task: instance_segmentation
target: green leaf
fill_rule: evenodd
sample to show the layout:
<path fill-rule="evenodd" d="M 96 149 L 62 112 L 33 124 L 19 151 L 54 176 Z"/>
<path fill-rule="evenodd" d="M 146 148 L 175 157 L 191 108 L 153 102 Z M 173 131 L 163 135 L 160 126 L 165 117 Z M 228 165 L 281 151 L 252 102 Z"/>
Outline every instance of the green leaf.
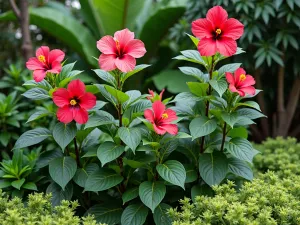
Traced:
<path fill-rule="evenodd" d="M 99 167 L 98 165 L 94 163 L 90 163 L 84 168 L 78 168 L 73 178 L 74 182 L 81 187 L 85 188 L 86 179 L 87 181 L 88 175 L 89 175 L 99 169 Z"/>
<path fill-rule="evenodd" d="M 221 183 L 226 176 L 228 171 L 228 161 L 226 155 L 221 152 L 215 151 L 212 153 L 205 153 L 200 155 L 199 160 L 199 169 L 200 175 L 205 182 L 210 186 L 217 185 Z"/>
<path fill-rule="evenodd" d="M 61 148 L 64 152 L 65 147 L 73 140 L 76 135 L 77 129 L 75 123 L 64 124 L 59 122 L 54 126 L 53 133 L 53 137 L 56 142 Z"/>
<path fill-rule="evenodd" d="M 227 89 L 228 87 L 228 85 L 225 79 L 221 79 L 217 80 L 210 80 L 209 82 L 213 89 L 218 93 L 221 98 L 222 96 Z"/>
<path fill-rule="evenodd" d="M 208 76 L 198 69 L 194 67 L 179 67 L 180 71 L 187 75 L 188 75 L 192 76 L 201 82 L 207 82 L 209 78 L 208 77 Z"/>
<path fill-rule="evenodd" d="M 156 225 L 172 225 L 172 220 L 168 214 L 168 210 L 172 207 L 164 203 L 160 203 L 155 210 L 153 215 L 154 221 Z"/>
<path fill-rule="evenodd" d="M 239 127 L 231 129 L 228 133 L 228 136 L 233 138 L 238 137 L 244 138 L 247 139 L 248 137 L 248 132 L 246 128 L 244 127 Z"/>
<path fill-rule="evenodd" d="M 121 219 L 121 224 L 124 225 L 141 225 L 145 223 L 148 213 L 148 209 L 141 203 L 137 204 L 134 204 L 127 206 L 125 210 L 123 211 Z"/>
<path fill-rule="evenodd" d="M 85 185 L 85 191 L 92 191 L 96 192 L 99 191 L 103 191 L 113 187 L 117 185 L 122 182 L 123 178 L 123 177 L 118 174 L 116 174 L 113 170 L 104 168 L 101 168 L 89 175 Z"/>
<path fill-rule="evenodd" d="M 22 187 L 22 188 L 35 191 L 38 191 L 36 184 L 32 182 L 29 182 L 25 183 Z"/>
<path fill-rule="evenodd" d="M 135 187 L 128 189 L 124 192 L 122 196 L 123 204 L 123 205 L 127 202 L 133 199 L 134 199 L 139 196 L 139 189 L 138 187 Z"/>
<path fill-rule="evenodd" d="M 3 146 L 6 147 L 9 142 L 10 138 L 11 138 L 11 134 L 10 133 L 5 131 L 1 131 L 0 136 L 0 141 Z"/>
<path fill-rule="evenodd" d="M 29 90 L 28 90 L 23 94 L 21 94 L 27 98 L 34 100 L 41 100 L 48 99 L 50 98 L 49 93 L 45 90 L 41 88 L 33 88 Z"/>
<path fill-rule="evenodd" d="M 146 164 L 153 162 L 157 161 L 156 160 L 155 156 L 151 154 L 146 154 L 142 152 L 136 152 L 136 153 L 133 158 L 134 159 L 128 159 L 124 157 L 123 160 L 124 163 L 128 165 L 132 168 L 138 168 L 142 167 Z"/>
<path fill-rule="evenodd" d="M 183 50 L 185 51 L 181 51 L 182 55 L 187 58 L 193 61 L 194 62 L 198 63 L 202 65 L 206 65 L 205 61 L 202 58 L 199 52 L 200 51 L 194 50 Z"/>
<path fill-rule="evenodd" d="M 154 182 L 146 181 L 142 183 L 141 183 L 139 187 L 139 195 L 142 202 L 154 212 L 155 209 L 160 203 L 163 199 L 166 193 L 166 186 L 161 182 Z"/>
<path fill-rule="evenodd" d="M 252 170 L 248 164 L 246 162 L 236 158 L 230 158 L 228 159 L 229 165 L 229 171 L 236 175 L 244 178 L 251 181 L 253 178 L 253 174 Z"/>
<path fill-rule="evenodd" d="M 245 108 L 237 110 L 237 112 L 239 116 L 243 116 L 248 118 L 251 119 L 255 119 L 263 117 L 267 117 L 265 115 L 261 113 L 256 110 L 248 108 Z"/>
<path fill-rule="evenodd" d="M 190 38 L 193 42 L 196 47 L 198 47 L 199 42 L 200 40 L 196 37 L 187 33 L 186 33 Z"/>
<path fill-rule="evenodd" d="M 118 130 L 118 134 L 120 138 L 126 145 L 130 147 L 134 153 L 137 147 L 140 143 L 142 139 L 141 135 L 141 131 L 137 128 L 133 128 L 121 127 Z"/>
<path fill-rule="evenodd" d="M 46 110 L 42 110 L 44 111 L 38 111 L 31 115 L 27 121 L 26 123 L 28 123 L 36 120 L 41 118 L 52 114 L 52 113 Z"/>
<path fill-rule="evenodd" d="M 222 119 L 232 128 L 233 128 L 234 124 L 236 124 L 240 118 L 236 112 L 231 113 L 225 112 L 223 111 L 221 114 Z"/>
<path fill-rule="evenodd" d="M 47 91 L 48 91 L 53 88 L 52 87 L 45 79 L 39 82 L 34 81 L 36 80 L 29 80 L 24 83 L 23 86 L 34 87 L 36 87 L 44 89 Z"/>
<path fill-rule="evenodd" d="M 89 117 L 89 119 L 85 126 L 85 129 L 93 127 L 95 127 L 103 125 L 115 124 L 115 120 L 113 116 L 109 113 L 105 111 L 101 110 L 97 110 L 96 113 Z"/>
<path fill-rule="evenodd" d="M 232 64 L 227 64 L 223 66 L 218 69 L 218 74 L 221 75 L 222 75 L 226 72 L 228 72 L 232 73 L 236 71 L 241 65 L 241 63 L 230 63 Z"/>
<path fill-rule="evenodd" d="M 0 180 L 0 189 L 3 189 L 11 186 L 11 182 L 6 180 Z"/>
<path fill-rule="evenodd" d="M 248 140 L 241 138 L 237 137 L 239 138 L 234 138 L 230 140 L 231 141 L 225 143 L 225 147 L 230 154 L 237 158 L 241 160 L 248 161 L 246 162 L 252 163 L 253 158 L 257 153 L 258 152 L 254 151 L 252 145 Z"/>
<path fill-rule="evenodd" d="M 113 142 L 104 142 L 104 143 L 100 145 L 97 151 L 97 156 L 101 162 L 102 166 L 102 167 L 107 163 L 112 161 L 116 159 L 125 151 L 125 148 L 126 147 L 117 145 Z"/>
<path fill-rule="evenodd" d="M 123 102 L 123 107 L 125 111 L 130 105 L 131 105 L 135 103 L 139 100 L 148 96 L 148 94 L 141 95 L 141 92 L 136 90 L 130 90 L 132 91 L 128 91 L 125 93 L 129 96 L 129 100 L 124 103 Z"/>
<path fill-rule="evenodd" d="M 119 224 L 121 220 L 121 216 L 123 212 L 123 208 L 115 204 L 106 203 L 104 204 L 97 204 L 88 209 L 86 213 L 85 212 L 85 216 L 90 215 L 88 214 L 94 215 L 95 219 L 98 223 L 109 224 Z"/>
<path fill-rule="evenodd" d="M 211 197 L 215 194 L 214 193 L 211 187 L 206 184 L 202 184 L 202 185 L 197 184 L 192 187 L 191 192 L 192 201 L 195 202 L 195 198 L 202 195 Z"/>
<path fill-rule="evenodd" d="M 104 85 L 105 89 L 114 97 L 116 98 L 119 103 L 123 103 L 127 101 L 129 98 L 129 96 L 123 92 L 116 89 L 110 86 L 106 85 Z"/>
<path fill-rule="evenodd" d="M 51 161 L 56 158 L 62 157 L 63 155 L 62 151 L 58 149 L 53 150 L 47 151 L 46 151 L 42 153 L 41 154 L 37 160 L 36 164 L 36 168 L 39 169 L 49 165 L 50 161 Z"/>
<path fill-rule="evenodd" d="M 150 66 L 150 65 L 145 64 L 142 64 L 138 65 L 134 68 L 135 69 L 131 71 L 126 73 L 121 74 L 121 78 L 123 83 L 130 77 L 146 68 Z"/>
<path fill-rule="evenodd" d="M 73 178 L 75 174 L 77 169 L 77 165 L 75 160 L 72 157 L 69 156 L 65 157 L 57 158 L 51 161 L 49 165 L 49 172 L 52 179 L 64 190 L 69 181 Z"/>
<path fill-rule="evenodd" d="M 12 186 L 17 189 L 20 190 L 22 185 L 24 184 L 25 180 L 25 178 L 22 178 L 22 179 L 15 181 L 11 182 L 11 186 Z"/>
<path fill-rule="evenodd" d="M 99 69 L 95 69 L 94 71 L 98 76 L 99 77 L 103 80 L 110 84 L 111 85 L 116 88 L 117 83 L 115 77 L 111 74 L 109 72 Z"/>
<path fill-rule="evenodd" d="M 208 119 L 207 117 L 203 116 L 201 117 L 199 117 L 192 120 L 189 126 L 189 127 L 192 137 L 193 140 L 199 137 L 205 136 L 213 132 L 217 128 L 217 124 L 215 120 L 213 119 Z"/>
<path fill-rule="evenodd" d="M 37 129 L 30 130 L 22 134 L 16 142 L 14 148 L 14 149 L 23 148 L 36 144 L 41 142 L 47 138 L 52 136 L 50 131 L 48 129 L 44 128 L 35 128 Z"/>
<path fill-rule="evenodd" d="M 196 181 L 198 179 L 198 175 L 196 170 L 195 169 L 193 165 L 188 164 L 184 164 L 184 165 L 186 172 L 186 176 L 185 183 L 190 183 Z"/>
<path fill-rule="evenodd" d="M 192 93 L 197 96 L 199 97 L 206 96 L 207 94 L 206 92 L 209 86 L 210 85 L 206 83 L 192 82 L 187 82 L 187 84 L 191 92 Z"/>
<path fill-rule="evenodd" d="M 53 206 L 55 206 L 60 205 L 62 200 L 71 200 L 71 199 L 73 195 L 73 186 L 71 182 L 69 182 L 64 191 L 59 185 L 54 182 L 53 182 L 47 187 L 46 192 L 47 193 L 51 193 L 52 195 L 51 201 Z"/>
<path fill-rule="evenodd" d="M 259 104 L 253 101 L 247 101 L 242 103 L 238 103 L 237 102 L 236 107 L 243 106 L 250 107 L 255 109 L 261 112 L 260 106 L 258 105 Z"/>
<path fill-rule="evenodd" d="M 160 176 L 166 181 L 178 186 L 183 187 L 181 188 L 185 189 L 184 184 L 185 184 L 186 176 L 186 172 L 184 166 L 179 162 L 175 160 L 168 160 L 162 164 L 158 164 L 156 167 L 156 169 Z"/>

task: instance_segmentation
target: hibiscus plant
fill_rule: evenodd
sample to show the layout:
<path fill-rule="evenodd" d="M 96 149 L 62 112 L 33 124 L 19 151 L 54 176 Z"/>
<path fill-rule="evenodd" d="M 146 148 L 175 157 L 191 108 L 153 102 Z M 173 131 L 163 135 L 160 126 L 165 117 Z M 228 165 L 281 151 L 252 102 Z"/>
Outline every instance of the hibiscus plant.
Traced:
<path fill-rule="evenodd" d="M 97 43 L 97 47 L 101 52 L 98 62 L 100 68 L 93 71 L 106 83 L 86 85 L 75 77 L 83 71 L 74 70 L 75 63 L 63 64 L 64 54 L 61 50 L 51 50 L 44 45 L 36 51 L 36 57 L 29 59 L 26 65 L 28 69 L 33 70 L 34 79 L 25 83 L 30 89 L 23 95 L 32 100 L 53 100 L 52 107 L 37 112 L 31 116 L 30 122 L 56 113 L 57 123 L 47 128 L 40 127 L 26 132 L 16 142 L 14 149 L 25 148 L 39 143 L 46 139 L 54 140 L 60 148 L 49 151 L 43 149 L 39 159 L 48 169 L 50 175 L 45 182 L 50 182 L 46 192 L 52 192 L 55 200 L 77 198 L 87 214 L 95 214 L 97 221 L 109 224 L 136 225 L 144 224 L 146 220 L 151 224 L 172 224 L 166 211 L 184 196 L 193 196 L 206 193 L 212 185 L 218 185 L 226 179 L 243 179 L 251 180 L 253 176 L 250 165 L 254 156 L 257 152 L 247 139 L 248 134 L 246 126 L 254 123 L 252 120 L 263 116 L 257 103 L 247 100 L 260 92 L 253 87 L 255 81 L 251 75 L 247 75 L 240 63 L 229 64 L 218 67 L 218 63 L 230 56 L 243 53 L 242 49 L 238 48 L 236 41 L 243 33 L 243 24 L 232 18 L 228 19 L 226 11 L 220 5 L 208 10 L 207 18 L 194 21 L 192 25 L 192 31 L 195 36 L 189 35 L 198 50 L 184 50 L 175 59 L 188 61 L 200 67 L 180 67 L 181 72 L 193 77 L 198 81 L 186 83 L 191 91 L 180 93 L 173 98 L 163 99 L 163 92 L 158 94 L 149 89 L 149 94 L 143 94 L 137 90 L 123 91 L 124 82 L 150 65 L 136 65 L 136 58 L 140 58 L 147 52 L 143 42 L 134 38 L 134 33 L 126 29 L 117 32 L 113 36 L 104 36 Z M 105 101 L 97 100 L 97 97 L 103 97 Z"/>

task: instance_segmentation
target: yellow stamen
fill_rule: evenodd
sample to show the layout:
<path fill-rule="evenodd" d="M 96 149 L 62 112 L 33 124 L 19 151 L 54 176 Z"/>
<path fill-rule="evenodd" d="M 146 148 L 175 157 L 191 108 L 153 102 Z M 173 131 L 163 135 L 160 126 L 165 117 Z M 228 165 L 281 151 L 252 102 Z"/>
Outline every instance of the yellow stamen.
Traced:
<path fill-rule="evenodd" d="M 217 35 L 220 35 L 222 31 L 220 30 L 222 29 L 217 28 L 219 29 L 215 29 L 217 30 L 215 31 Z"/>
<path fill-rule="evenodd" d="M 246 75 L 245 74 L 241 74 L 239 80 L 240 78 L 240 82 L 242 82 L 246 79 Z"/>
<path fill-rule="evenodd" d="M 73 99 L 70 101 L 71 106 L 72 105 L 73 106 L 77 104 L 77 101 Z"/>
<path fill-rule="evenodd" d="M 167 119 L 168 118 L 168 114 L 167 113 L 163 113 L 165 114 L 162 114 L 162 119 Z"/>
<path fill-rule="evenodd" d="M 46 56 L 40 55 L 39 54 L 38 59 L 39 61 L 43 63 L 45 63 L 46 62 L 45 57 Z"/>
<path fill-rule="evenodd" d="M 118 52 L 120 52 L 120 44 L 118 40 L 115 40 L 116 44 L 116 49 L 117 47 Z"/>

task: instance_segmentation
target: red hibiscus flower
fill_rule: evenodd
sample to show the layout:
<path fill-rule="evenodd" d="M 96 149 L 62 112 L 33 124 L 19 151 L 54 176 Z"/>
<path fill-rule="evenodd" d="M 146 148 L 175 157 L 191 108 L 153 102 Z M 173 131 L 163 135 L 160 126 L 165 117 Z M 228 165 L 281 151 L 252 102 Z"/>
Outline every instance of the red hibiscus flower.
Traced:
<path fill-rule="evenodd" d="M 155 101 L 152 105 L 152 111 L 151 109 L 147 109 L 144 111 L 144 115 L 147 120 L 152 123 L 154 130 L 157 134 L 163 135 L 167 132 L 175 136 L 178 132 L 178 128 L 176 124 L 171 124 L 171 122 L 177 119 L 176 112 L 170 109 L 166 109 L 165 105 L 160 101 Z"/>
<path fill-rule="evenodd" d="M 29 70 L 33 70 L 33 77 L 36 82 L 39 82 L 43 80 L 46 76 L 47 72 L 56 74 L 60 73 L 60 72 L 62 68 L 61 63 L 65 57 L 65 53 L 59 49 L 49 50 L 49 47 L 45 46 L 42 46 L 36 50 L 36 57 L 31 58 L 26 62 L 26 66 Z"/>
<path fill-rule="evenodd" d="M 96 104 L 96 97 L 92 94 L 85 91 L 85 86 L 83 82 L 79 80 L 72 80 L 68 85 L 67 89 L 63 88 L 57 89 L 53 94 L 53 101 L 59 108 L 57 112 L 57 116 L 59 121 L 66 124 L 71 122 L 74 119 L 77 123 L 81 124 L 85 124 L 88 120 L 88 114 L 87 110 L 93 108 Z"/>
<path fill-rule="evenodd" d="M 255 84 L 255 82 L 254 78 L 250 75 L 246 75 L 245 69 L 239 68 L 234 72 L 234 74 L 227 72 L 226 73 L 226 78 L 229 84 L 229 87 L 230 91 L 238 93 L 241 97 L 245 97 L 245 93 L 252 95 L 256 94 L 255 93 L 255 88 L 252 86 L 250 86 Z"/>
<path fill-rule="evenodd" d="M 148 91 L 150 95 L 151 96 L 149 96 L 146 98 L 152 102 L 158 101 L 162 101 L 162 97 L 165 90 L 164 88 L 159 95 L 152 90 L 148 89 Z"/>
<path fill-rule="evenodd" d="M 114 37 L 108 35 L 101 38 L 97 43 L 97 47 L 102 53 L 99 58 L 99 64 L 100 68 L 106 71 L 110 71 L 117 68 L 123 72 L 128 72 L 134 69 L 136 62 L 135 58 L 139 58 L 143 56 L 146 52 L 144 44 L 141 40 L 134 39 L 134 33 L 129 31 L 128 29 L 123 29 L 123 30 L 115 32 Z"/>
<path fill-rule="evenodd" d="M 197 37 L 201 39 L 198 45 L 198 50 L 202 56 L 212 56 L 218 52 L 225 56 L 230 56 L 236 53 L 237 47 L 236 40 L 242 36 L 244 29 L 244 25 L 237 20 L 233 18 L 228 19 L 228 15 L 226 11 L 220 6 L 215 6 L 208 11 L 205 19 L 199 19 L 192 22 L 192 33 Z"/>

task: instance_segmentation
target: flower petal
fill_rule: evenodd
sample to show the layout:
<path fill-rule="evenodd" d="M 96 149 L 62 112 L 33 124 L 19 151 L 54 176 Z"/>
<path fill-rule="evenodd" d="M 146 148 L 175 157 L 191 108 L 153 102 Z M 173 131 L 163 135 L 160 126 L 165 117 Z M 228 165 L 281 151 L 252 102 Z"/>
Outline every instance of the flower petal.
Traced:
<path fill-rule="evenodd" d="M 242 83 L 240 87 L 245 87 L 253 85 L 256 83 L 254 78 L 250 75 L 246 75 L 246 78 Z"/>
<path fill-rule="evenodd" d="M 46 62 L 48 61 L 49 49 L 49 47 L 47 46 L 42 46 L 36 50 L 36 56 L 37 58 L 41 55 L 45 57 Z"/>
<path fill-rule="evenodd" d="M 152 110 L 148 109 L 147 108 L 144 112 L 144 116 L 149 122 L 154 123 L 154 115 Z"/>
<path fill-rule="evenodd" d="M 253 95 L 255 94 L 255 88 L 252 86 L 247 86 L 249 87 L 244 87 L 240 88 L 240 92 L 241 91 L 248 94 Z"/>
<path fill-rule="evenodd" d="M 62 69 L 62 66 L 60 62 L 58 61 L 53 61 L 51 64 L 51 70 L 47 70 L 47 72 L 53 73 L 56 74 L 60 73 Z"/>
<path fill-rule="evenodd" d="M 231 38 L 235 40 L 239 38 L 243 35 L 244 29 L 244 25 L 239 21 L 233 18 L 229 18 L 223 25 L 222 28 L 222 35 L 223 37 L 227 37 Z"/>
<path fill-rule="evenodd" d="M 162 120 L 162 121 L 164 124 L 167 123 L 171 123 L 173 121 L 178 119 L 178 118 L 175 111 L 171 109 L 167 109 L 163 112 L 166 113 L 168 116 L 168 118 Z"/>
<path fill-rule="evenodd" d="M 229 86 L 229 90 L 232 92 L 238 92 L 238 91 L 234 85 L 235 84 L 230 84 Z"/>
<path fill-rule="evenodd" d="M 57 117 L 59 121 L 66 124 L 71 122 L 73 119 L 73 115 L 72 108 L 68 106 L 64 106 L 64 107 L 58 109 L 57 113 Z"/>
<path fill-rule="evenodd" d="M 152 105 L 153 110 L 155 119 L 161 119 L 163 112 L 164 114 L 165 109 L 165 105 L 160 101 L 155 101 Z"/>
<path fill-rule="evenodd" d="M 245 95 L 245 91 L 244 93 L 243 90 L 240 89 L 236 91 L 238 92 L 238 94 L 242 97 L 246 96 Z"/>
<path fill-rule="evenodd" d="M 38 69 L 43 70 L 44 68 L 43 64 L 36 58 L 34 57 L 30 58 L 26 63 L 26 65 L 27 69 L 32 70 L 36 70 Z"/>
<path fill-rule="evenodd" d="M 163 129 L 163 127 L 159 126 L 155 126 L 157 125 L 153 123 L 153 127 L 155 132 L 158 134 L 162 135 L 166 133 L 166 131 L 167 130 Z"/>
<path fill-rule="evenodd" d="M 121 71 L 123 72 L 127 72 L 131 71 L 135 68 L 136 62 L 135 58 L 129 55 L 125 55 L 121 58 L 117 58 L 115 62 L 116 67 Z"/>
<path fill-rule="evenodd" d="M 103 37 L 98 41 L 97 42 L 97 47 L 102 53 L 107 54 L 115 54 L 117 52 L 116 43 L 112 36 L 107 35 Z"/>
<path fill-rule="evenodd" d="M 75 80 L 74 80 L 69 83 L 67 88 L 69 92 L 69 94 L 71 98 L 74 97 L 80 98 L 81 96 L 85 94 L 85 86 L 83 82 L 81 80 L 77 79 Z"/>
<path fill-rule="evenodd" d="M 116 55 L 111 55 L 101 54 L 98 61 L 99 65 L 99 67 L 103 70 L 107 71 L 111 71 L 115 69 L 116 69 L 115 60 L 116 62 Z"/>
<path fill-rule="evenodd" d="M 234 73 L 235 81 L 235 85 L 239 86 L 240 84 L 240 77 L 242 74 L 246 75 L 246 71 L 242 68 L 238 68 Z"/>
<path fill-rule="evenodd" d="M 64 88 L 58 88 L 57 90 L 53 92 L 53 101 L 58 107 L 62 107 L 70 105 L 69 104 L 70 98 L 68 90 Z"/>
<path fill-rule="evenodd" d="M 237 49 L 237 45 L 236 41 L 231 38 L 226 37 L 222 37 L 216 41 L 217 44 L 217 48 L 220 53 L 221 54 L 225 56 L 230 56 L 236 53 Z"/>
<path fill-rule="evenodd" d="M 178 126 L 175 124 L 165 124 L 162 126 L 160 127 L 165 130 L 172 135 L 176 135 L 178 132 Z"/>
<path fill-rule="evenodd" d="M 43 80 L 46 76 L 46 71 L 44 70 L 38 70 L 40 69 L 36 70 L 33 72 L 33 77 L 36 82 L 39 82 Z"/>
<path fill-rule="evenodd" d="M 219 28 L 221 28 L 223 23 L 227 21 L 228 15 L 225 9 L 224 9 L 220 6 L 216 6 L 207 11 L 206 17 L 212 24 L 214 29 Z"/>
<path fill-rule="evenodd" d="M 127 28 L 116 32 L 115 31 L 114 38 L 114 39 L 118 40 L 120 45 L 121 50 L 122 49 L 126 46 L 128 42 L 134 39 L 134 32 L 132 32 L 128 29 Z"/>
<path fill-rule="evenodd" d="M 201 39 L 205 37 L 209 38 L 213 37 L 212 33 L 214 30 L 214 29 L 211 22 L 209 20 L 205 19 L 198 19 L 192 22 L 192 33 L 197 37 Z"/>
<path fill-rule="evenodd" d="M 234 85 L 235 83 L 235 81 L 232 73 L 226 72 L 225 73 L 227 82 L 230 84 Z"/>
<path fill-rule="evenodd" d="M 79 104 L 82 108 L 87 110 L 93 108 L 96 104 L 96 96 L 91 93 L 86 93 L 80 97 L 79 100 Z"/>
<path fill-rule="evenodd" d="M 206 38 L 206 37 L 201 39 L 198 45 L 198 51 L 199 51 L 201 56 L 211 56 L 215 54 L 216 54 L 217 50 L 216 46 L 216 42 L 215 40 L 211 38 Z"/>
<path fill-rule="evenodd" d="M 58 61 L 59 63 L 62 62 L 65 56 L 65 53 L 62 51 L 58 49 L 53 49 L 55 50 L 52 50 L 49 52 L 48 61 L 49 64 L 52 64 L 53 61 Z"/>
<path fill-rule="evenodd" d="M 127 54 L 135 58 L 139 58 L 145 55 L 146 51 L 144 43 L 140 40 L 135 39 L 128 42 L 124 49 L 125 54 Z"/>
<path fill-rule="evenodd" d="M 78 107 L 74 108 L 73 109 L 73 117 L 76 122 L 80 124 L 85 124 L 88 120 L 88 113 L 85 109 Z"/>

